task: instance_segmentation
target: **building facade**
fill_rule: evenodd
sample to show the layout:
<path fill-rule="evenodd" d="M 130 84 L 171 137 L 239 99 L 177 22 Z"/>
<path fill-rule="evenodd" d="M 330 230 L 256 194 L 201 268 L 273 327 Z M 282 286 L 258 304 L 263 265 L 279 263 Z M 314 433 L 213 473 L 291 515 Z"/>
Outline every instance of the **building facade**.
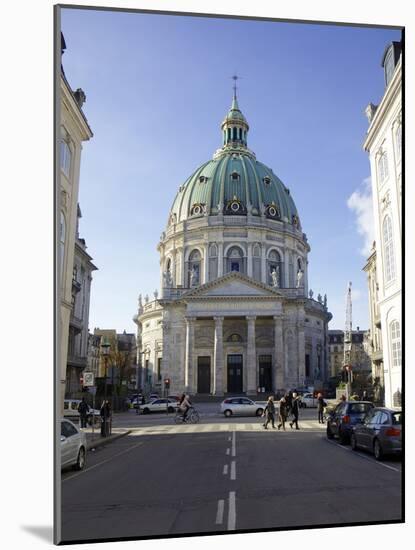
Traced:
<path fill-rule="evenodd" d="M 88 254 L 85 240 L 79 237 L 79 220 L 82 216 L 81 211 L 78 205 L 74 260 L 72 284 L 72 306 L 69 323 L 68 347 L 66 381 L 66 397 L 70 397 L 82 390 L 82 386 L 80 381 L 83 371 L 87 369 L 88 345 L 88 335 L 90 299 L 92 276 L 92 272 L 97 269 L 92 262 L 92 257 Z"/>
<path fill-rule="evenodd" d="M 82 143 L 90 139 L 93 135 L 82 109 L 82 105 L 85 100 L 85 94 L 79 89 L 74 92 L 67 81 L 62 68 L 60 78 L 60 131 L 57 155 L 59 170 L 58 178 L 60 207 L 59 215 L 58 270 L 58 284 L 60 291 L 59 346 L 59 357 L 60 395 L 62 407 L 66 388 L 66 376 L 68 356 L 69 330 L 73 308 L 73 285 L 74 263 L 76 244 L 76 232 L 78 216 L 78 203 L 80 166 Z M 62 35 L 62 54 L 65 48 L 65 44 Z"/>
<path fill-rule="evenodd" d="M 249 124 L 239 108 L 235 92 L 230 110 L 221 125 L 222 147 L 180 186 L 168 215 L 167 226 L 159 241 L 161 297 L 156 292 L 153 300 L 140 298 L 136 317 L 143 388 L 162 387 L 163 380 L 169 378 L 172 392 L 186 391 L 192 394 L 256 393 L 260 391 L 275 391 L 308 385 L 321 386 L 327 376 L 328 360 L 327 324 L 331 317 L 327 307 L 327 299 L 319 294 L 315 300 L 313 291 L 308 289 L 308 256 L 310 246 L 302 229 L 300 218 L 290 191 L 270 169 L 259 161 L 247 145 Z"/>
<path fill-rule="evenodd" d="M 383 376 L 386 406 L 399 406 L 401 402 L 402 379 L 401 342 L 401 315 L 402 285 L 401 281 L 402 217 L 401 197 L 402 181 L 402 99 L 401 94 L 402 66 L 401 43 L 393 42 L 386 48 L 382 61 L 385 77 L 386 88 L 379 106 L 369 104 L 366 110 L 369 122 L 369 126 L 364 144 L 370 160 L 375 231 L 376 253 L 373 259 L 369 259 L 365 269 L 368 274 L 370 307 L 376 327 L 381 329 L 381 342 L 377 341 L 376 346 L 382 345 Z M 376 282 L 376 292 L 371 292 L 370 285 Z M 373 262 L 375 262 L 375 280 L 373 276 Z"/>
<path fill-rule="evenodd" d="M 368 331 L 361 331 L 358 326 L 356 330 L 352 331 L 352 335 L 351 358 L 350 362 L 354 373 L 361 373 L 367 376 L 371 375 L 371 362 L 368 350 Z M 340 330 L 328 330 L 329 348 L 330 376 L 335 377 L 341 375 L 344 363 L 344 331 Z"/>

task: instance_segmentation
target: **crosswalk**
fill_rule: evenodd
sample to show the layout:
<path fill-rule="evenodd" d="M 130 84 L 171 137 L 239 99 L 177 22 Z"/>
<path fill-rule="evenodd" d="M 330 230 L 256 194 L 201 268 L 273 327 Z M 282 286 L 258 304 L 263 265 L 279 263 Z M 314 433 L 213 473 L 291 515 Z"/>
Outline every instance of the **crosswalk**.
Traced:
<path fill-rule="evenodd" d="M 167 425 L 149 426 L 136 428 L 132 428 L 132 435 L 136 436 L 181 434 L 200 433 L 231 432 L 261 432 L 268 433 L 264 430 L 262 422 L 248 423 L 241 423 L 231 422 L 229 423 L 210 423 Z M 325 425 L 320 424 L 316 421 L 312 420 L 305 420 L 299 423 L 300 431 L 313 432 L 323 432 L 325 429 Z M 273 430 L 270 426 L 268 432 L 272 432 L 282 435 L 299 432 L 292 428 L 287 423 L 285 432 L 281 430 Z"/>

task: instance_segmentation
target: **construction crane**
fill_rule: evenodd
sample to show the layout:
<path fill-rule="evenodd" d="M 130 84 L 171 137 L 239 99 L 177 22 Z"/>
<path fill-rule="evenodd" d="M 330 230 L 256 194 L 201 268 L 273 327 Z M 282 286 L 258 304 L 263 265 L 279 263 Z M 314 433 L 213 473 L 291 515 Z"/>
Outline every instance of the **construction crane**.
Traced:
<path fill-rule="evenodd" d="M 351 357 L 352 359 L 352 298 L 351 289 L 353 283 L 349 282 L 347 291 L 346 300 L 346 317 L 344 335 L 344 351 L 343 368 L 344 378 L 347 383 L 347 398 L 351 397 L 350 396 L 351 390 L 351 383 L 353 379 L 352 370 Z"/>

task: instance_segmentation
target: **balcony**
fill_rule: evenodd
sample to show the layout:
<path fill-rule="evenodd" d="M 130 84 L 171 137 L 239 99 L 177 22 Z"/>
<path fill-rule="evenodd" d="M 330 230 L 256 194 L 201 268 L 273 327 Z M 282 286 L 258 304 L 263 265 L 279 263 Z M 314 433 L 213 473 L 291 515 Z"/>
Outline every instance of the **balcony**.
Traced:
<path fill-rule="evenodd" d="M 85 357 L 81 357 L 76 355 L 72 355 L 68 353 L 67 362 L 67 366 L 72 367 L 85 369 L 87 365 L 87 358 Z"/>
<path fill-rule="evenodd" d="M 371 357 L 372 361 L 376 363 L 377 362 L 382 362 L 383 360 L 383 350 L 375 350 L 377 351 L 373 351 L 370 357 Z"/>
<path fill-rule="evenodd" d="M 70 319 L 70 327 L 73 327 L 75 330 L 75 332 L 81 332 L 83 329 L 83 320 L 79 318 L 72 313 L 71 312 Z"/>

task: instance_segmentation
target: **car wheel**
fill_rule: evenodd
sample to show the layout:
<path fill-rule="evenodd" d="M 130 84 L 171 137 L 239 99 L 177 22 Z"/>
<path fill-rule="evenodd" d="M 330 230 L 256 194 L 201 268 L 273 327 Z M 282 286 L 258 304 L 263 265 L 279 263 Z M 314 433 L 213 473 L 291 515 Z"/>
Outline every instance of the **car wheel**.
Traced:
<path fill-rule="evenodd" d="M 144 408 L 143 410 L 143 414 L 149 414 L 150 412 L 151 411 L 147 408 Z"/>
<path fill-rule="evenodd" d="M 340 429 L 339 430 L 339 440 L 341 445 L 345 445 L 347 444 L 349 439 L 348 438 L 346 434 Z"/>
<path fill-rule="evenodd" d="M 225 417 L 231 417 L 232 415 L 232 411 L 230 410 L 225 410 L 224 413 Z"/>
<path fill-rule="evenodd" d="M 374 455 L 376 459 L 376 460 L 381 461 L 383 458 L 383 451 L 380 443 L 378 439 L 376 439 L 374 440 L 373 449 Z"/>
<path fill-rule="evenodd" d="M 170 413 L 174 413 L 175 411 L 173 407 L 168 407 L 168 412 Z"/>
<path fill-rule="evenodd" d="M 81 470 L 85 467 L 86 459 L 86 455 L 84 447 L 81 447 L 79 450 L 76 464 L 74 465 L 74 469 L 77 470 Z"/>
<path fill-rule="evenodd" d="M 262 416 L 263 412 L 263 410 L 264 409 L 261 408 L 257 409 L 256 414 L 257 418 L 258 417 Z"/>
<path fill-rule="evenodd" d="M 326 434 L 328 439 L 333 439 L 334 437 L 334 436 L 330 427 L 329 423 L 327 423 L 327 425 Z"/>
<path fill-rule="evenodd" d="M 355 451 L 356 449 L 357 451 L 357 442 L 356 435 L 354 434 L 352 434 L 350 440 L 351 445 L 351 449 Z"/>

